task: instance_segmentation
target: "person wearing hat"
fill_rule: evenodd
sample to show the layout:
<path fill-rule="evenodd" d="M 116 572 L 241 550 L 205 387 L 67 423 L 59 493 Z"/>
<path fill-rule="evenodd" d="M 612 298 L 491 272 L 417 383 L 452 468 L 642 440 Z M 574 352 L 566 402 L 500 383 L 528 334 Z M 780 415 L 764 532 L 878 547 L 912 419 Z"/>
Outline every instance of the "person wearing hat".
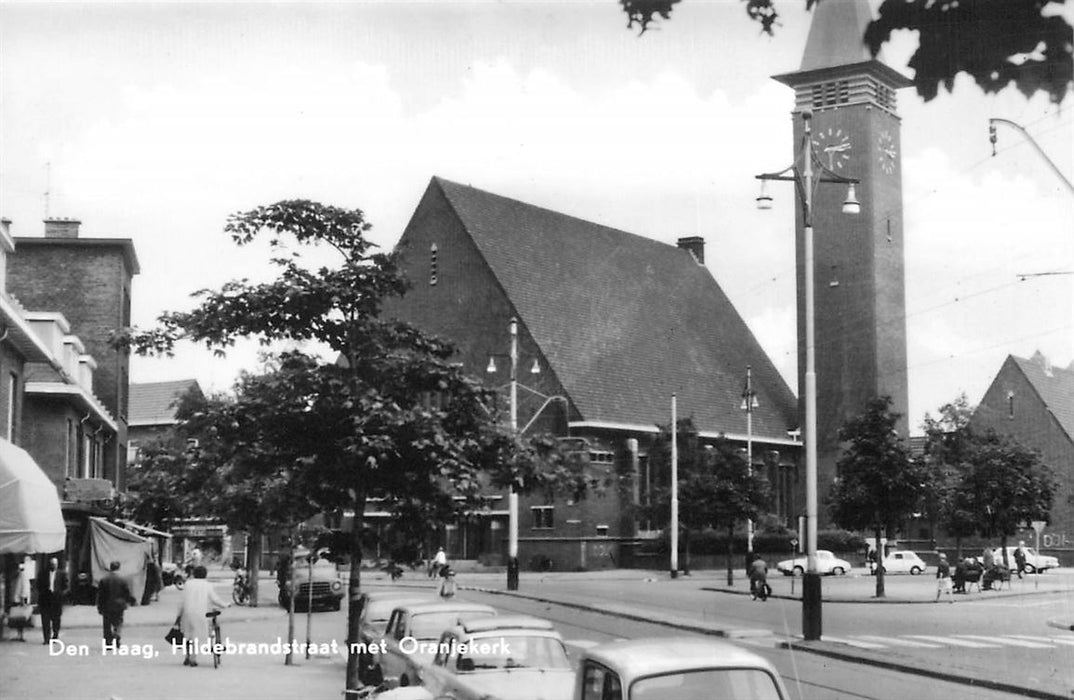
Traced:
<path fill-rule="evenodd" d="M 954 602 L 952 587 L 952 582 L 950 568 L 945 554 L 940 552 L 937 568 L 937 589 L 936 602 L 938 602 L 942 593 L 946 593 L 950 603 Z"/>
<path fill-rule="evenodd" d="M 130 588 L 126 580 L 119 575 L 120 561 L 112 561 L 109 566 L 110 572 L 98 583 L 97 609 L 102 617 L 103 638 L 106 645 L 118 647 L 120 643 L 124 613 L 128 605 L 135 604 L 135 600 L 131 593 Z"/>

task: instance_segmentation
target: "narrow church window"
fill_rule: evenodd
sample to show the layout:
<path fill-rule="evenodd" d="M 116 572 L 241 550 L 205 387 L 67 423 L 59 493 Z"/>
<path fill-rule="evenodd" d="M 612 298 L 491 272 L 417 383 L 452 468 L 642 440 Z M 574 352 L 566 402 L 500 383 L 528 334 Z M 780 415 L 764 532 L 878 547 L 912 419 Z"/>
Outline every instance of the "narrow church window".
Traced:
<path fill-rule="evenodd" d="M 430 285 L 436 285 L 438 281 L 438 250 L 437 246 L 434 242 L 430 247 Z"/>
<path fill-rule="evenodd" d="M 1014 392 L 1009 390 L 1007 394 L 1008 404 L 1008 418 L 1013 420 L 1014 416 Z"/>

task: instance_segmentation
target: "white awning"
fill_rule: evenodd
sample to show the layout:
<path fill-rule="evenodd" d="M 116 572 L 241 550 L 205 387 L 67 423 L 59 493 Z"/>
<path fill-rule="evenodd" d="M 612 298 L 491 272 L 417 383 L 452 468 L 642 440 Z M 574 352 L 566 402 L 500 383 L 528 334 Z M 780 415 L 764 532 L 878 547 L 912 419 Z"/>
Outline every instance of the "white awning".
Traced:
<path fill-rule="evenodd" d="M 56 487 L 26 451 L 4 439 L 0 439 L 0 553 L 32 554 L 64 551 L 66 539 L 66 530 Z"/>

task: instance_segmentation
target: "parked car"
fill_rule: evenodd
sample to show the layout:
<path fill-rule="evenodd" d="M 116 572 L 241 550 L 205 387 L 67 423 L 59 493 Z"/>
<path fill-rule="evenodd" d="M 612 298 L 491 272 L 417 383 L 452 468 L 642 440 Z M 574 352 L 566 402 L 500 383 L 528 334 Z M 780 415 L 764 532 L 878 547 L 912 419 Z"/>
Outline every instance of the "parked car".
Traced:
<path fill-rule="evenodd" d="M 892 551 L 885 557 L 883 565 L 886 574 L 904 573 L 908 573 L 912 575 L 918 575 L 926 571 L 928 566 L 924 560 L 916 553 L 912 551 Z M 875 563 L 871 562 L 869 564 L 870 574 L 876 575 Z"/>
<path fill-rule="evenodd" d="M 344 582 L 334 563 L 325 559 L 317 560 L 310 569 L 305 561 L 296 559 L 293 584 L 298 588 L 295 598 L 295 611 L 305 611 L 312 601 L 312 609 L 321 609 L 340 610 L 345 588 Z M 288 608 L 290 604 L 290 591 L 288 586 L 279 584 L 278 602 L 282 607 Z"/>
<path fill-rule="evenodd" d="M 661 637 L 614 642 L 590 648 L 583 653 L 576 676 L 573 700 L 605 700 L 609 698 L 625 700 L 707 700 L 714 697 L 723 700 L 785 700 L 789 696 L 775 669 L 760 656 L 726 642 L 702 638 L 665 638 Z"/>
<path fill-rule="evenodd" d="M 817 564 L 818 572 L 822 574 L 843 575 L 852 569 L 851 564 L 845 560 L 837 558 L 830 550 L 817 550 Z M 776 568 L 785 575 L 802 576 L 806 570 L 807 564 L 807 558 L 803 556 L 790 560 L 779 561 Z"/>
<path fill-rule="evenodd" d="M 420 678 L 431 698 L 449 697 L 458 700 L 570 700 L 576 679 L 561 636 L 547 620 L 524 616 L 500 616 L 471 621 L 447 631 L 440 638 L 432 664 L 422 669 Z"/>
<path fill-rule="evenodd" d="M 1058 559 L 1053 556 L 1039 554 L 1033 547 L 1024 547 L 1026 558 L 1026 570 L 1030 573 L 1039 572 L 1043 572 L 1050 568 L 1058 568 L 1060 564 Z M 1012 570 L 1016 569 L 1015 558 L 1015 552 L 1017 546 L 1006 547 L 1008 557 L 1007 562 Z M 997 548 L 993 550 L 993 555 L 997 563 L 1003 563 L 1003 548 Z"/>
<path fill-rule="evenodd" d="M 360 607 L 359 620 L 359 640 L 361 644 L 358 654 L 359 678 L 363 683 L 379 684 L 379 678 L 374 678 L 371 674 L 376 664 L 376 655 L 370 650 L 384 639 L 387 625 L 393 610 L 397 607 L 404 605 L 436 601 L 428 594 L 421 595 L 412 591 L 390 590 L 376 590 L 362 593 L 357 603 Z"/>
<path fill-rule="evenodd" d="M 384 635 L 385 645 L 378 657 L 382 678 L 387 680 L 398 679 L 398 684 L 403 687 L 417 683 L 420 669 L 432 662 L 437 650 L 436 642 L 446 630 L 461 624 L 497 615 L 496 610 L 488 605 L 455 601 L 403 604 L 393 610 Z"/>

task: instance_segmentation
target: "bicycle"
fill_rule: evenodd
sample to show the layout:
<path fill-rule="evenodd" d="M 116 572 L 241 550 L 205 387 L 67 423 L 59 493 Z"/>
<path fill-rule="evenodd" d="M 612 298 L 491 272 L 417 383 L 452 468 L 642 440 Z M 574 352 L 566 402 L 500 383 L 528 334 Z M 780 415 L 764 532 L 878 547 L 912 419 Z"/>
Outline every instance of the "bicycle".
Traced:
<path fill-rule="evenodd" d="M 244 572 L 237 570 L 233 583 L 232 594 L 232 598 L 235 604 L 242 606 L 247 605 L 251 598 L 252 592 L 252 588 Z"/>
<path fill-rule="evenodd" d="M 217 619 L 221 611 L 216 610 L 205 613 L 206 617 L 210 618 L 209 637 L 210 646 L 214 669 L 220 665 L 221 661 L 221 656 L 219 646 L 222 642 L 222 633 Z"/>

